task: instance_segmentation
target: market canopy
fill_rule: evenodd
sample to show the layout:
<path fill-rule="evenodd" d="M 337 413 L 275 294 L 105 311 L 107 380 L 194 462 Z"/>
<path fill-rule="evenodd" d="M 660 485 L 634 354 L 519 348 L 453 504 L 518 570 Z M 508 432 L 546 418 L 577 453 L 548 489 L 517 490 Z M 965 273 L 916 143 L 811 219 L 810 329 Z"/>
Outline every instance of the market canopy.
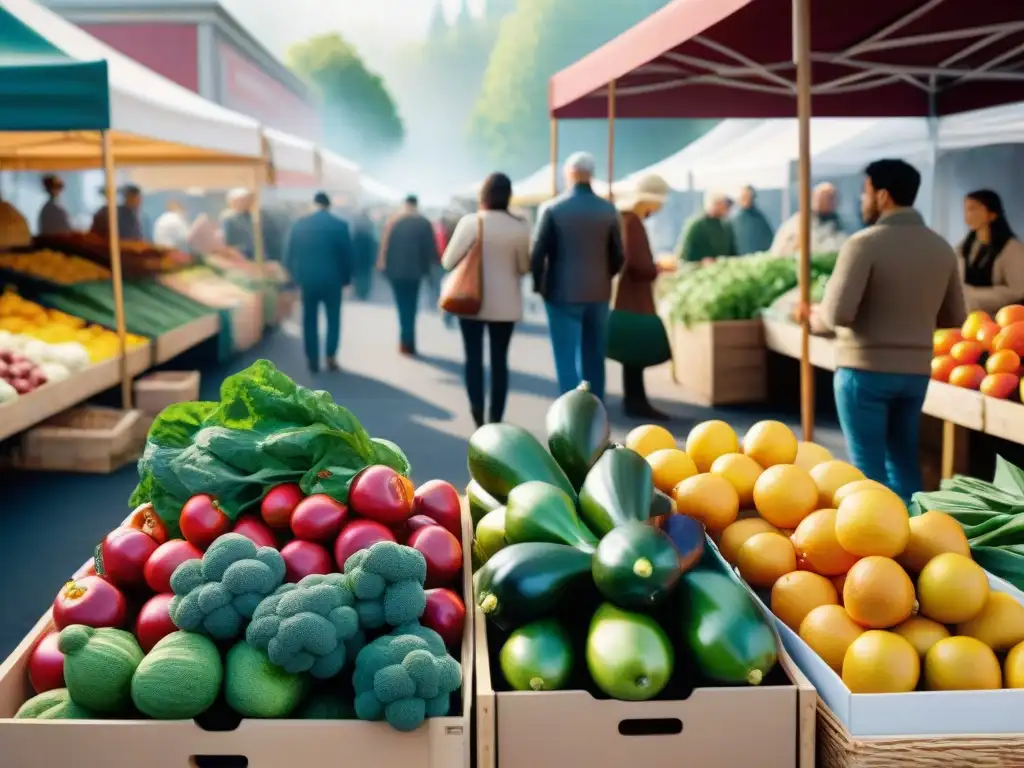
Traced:
<path fill-rule="evenodd" d="M 74 170 L 102 165 L 101 131 L 111 131 L 116 162 L 121 165 L 224 162 L 254 163 L 262 157 L 259 126 L 255 121 L 212 103 L 133 61 L 32 0 L 1 0 L 0 15 L 0 168 L 11 170 L 37 169 Z"/>
<path fill-rule="evenodd" d="M 1020 0 L 865 0 L 854 2 L 817 1 L 811 12 L 812 114 L 823 117 L 918 117 L 950 114 L 1024 100 L 1024 3 Z M 621 118 L 792 117 L 795 112 L 796 85 L 792 41 L 792 0 L 675 0 L 623 34 L 550 78 L 549 109 L 554 118 L 605 118 L 608 114 L 608 85 L 615 82 L 615 116 Z"/>
<path fill-rule="evenodd" d="M 319 150 L 320 171 L 318 187 L 329 193 L 357 193 L 360 188 L 360 169 L 356 164 L 341 156 L 328 150 Z"/>
<path fill-rule="evenodd" d="M 527 206 L 536 205 L 553 197 L 552 190 L 552 165 L 548 163 L 520 181 L 513 183 L 513 203 Z M 606 181 L 594 178 L 592 182 L 592 187 L 597 194 L 604 196 L 608 195 L 608 185 Z M 560 168 L 557 175 L 557 189 L 559 193 L 564 190 L 565 180 Z"/>
<path fill-rule="evenodd" d="M 264 132 L 267 154 L 273 171 L 275 187 L 312 189 L 318 185 L 320 172 L 317 146 L 311 142 L 279 130 L 267 128 Z"/>

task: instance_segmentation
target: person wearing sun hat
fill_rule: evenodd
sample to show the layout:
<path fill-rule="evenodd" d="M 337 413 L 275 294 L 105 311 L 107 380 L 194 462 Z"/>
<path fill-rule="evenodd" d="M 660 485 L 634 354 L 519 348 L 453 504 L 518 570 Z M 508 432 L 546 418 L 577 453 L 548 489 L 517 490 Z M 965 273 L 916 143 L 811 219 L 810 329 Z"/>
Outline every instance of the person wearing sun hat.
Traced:
<path fill-rule="evenodd" d="M 663 178 L 655 174 L 648 174 L 638 179 L 617 196 L 616 205 L 620 212 L 625 263 L 615 285 L 609 326 L 608 357 L 623 365 L 623 405 L 627 417 L 649 420 L 668 420 L 668 416 L 654 408 L 648 401 L 644 383 L 644 368 L 668 361 L 672 355 L 664 325 L 656 313 L 653 295 L 653 284 L 659 273 L 643 222 L 661 209 L 671 190 Z"/>

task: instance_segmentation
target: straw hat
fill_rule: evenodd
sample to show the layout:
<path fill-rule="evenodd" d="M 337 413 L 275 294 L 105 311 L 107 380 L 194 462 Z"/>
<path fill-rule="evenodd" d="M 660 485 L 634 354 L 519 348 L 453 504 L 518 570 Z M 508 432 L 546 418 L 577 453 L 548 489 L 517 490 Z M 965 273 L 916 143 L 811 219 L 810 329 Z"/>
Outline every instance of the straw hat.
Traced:
<path fill-rule="evenodd" d="M 651 173 L 643 176 L 631 183 L 620 193 L 616 197 L 616 205 L 623 210 L 632 209 L 639 202 L 650 202 L 663 204 L 671 191 L 669 184 L 659 175 Z"/>

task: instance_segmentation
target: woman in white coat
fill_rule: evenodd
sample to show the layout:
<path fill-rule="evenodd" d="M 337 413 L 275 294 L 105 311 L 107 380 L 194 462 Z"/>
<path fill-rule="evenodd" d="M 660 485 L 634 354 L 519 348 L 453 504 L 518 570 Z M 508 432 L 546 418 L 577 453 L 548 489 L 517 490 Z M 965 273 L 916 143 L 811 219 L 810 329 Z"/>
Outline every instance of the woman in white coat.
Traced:
<path fill-rule="evenodd" d="M 527 222 L 508 211 L 513 189 L 509 177 L 498 172 L 487 177 L 481 188 L 478 212 L 464 216 L 459 222 L 448 244 L 442 259 L 442 267 L 449 272 L 468 254 L 476 239 L 479 225 L 482 232 L 481 266 L 482 272 L 482 302 L 479 312 L 473 317 L 459 316 L 459 322 L 465 353 L 465 384 L 473 418 L 478 427 L 485 422 L 483 350 L 484 335 L 488 336 L 491 376 L 489 422 L 500 422 L 503 418 L 509 386 L 508 351 L 515 323 L 523 318 L 522 278 L 530 269 L 530 230 Z"/>

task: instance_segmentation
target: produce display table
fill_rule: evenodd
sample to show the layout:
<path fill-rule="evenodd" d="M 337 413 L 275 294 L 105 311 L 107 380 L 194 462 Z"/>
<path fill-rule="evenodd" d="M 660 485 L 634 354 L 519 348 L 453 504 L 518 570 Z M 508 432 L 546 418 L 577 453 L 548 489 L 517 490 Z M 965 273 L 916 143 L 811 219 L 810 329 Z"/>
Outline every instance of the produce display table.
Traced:
<path fill-rule="evenodd" d="M 48 383 L 36 390 L 0 405 L 0 441 L 19 433 L 100 393 L 117 386 L 120 380 L 120 365 L 117 357 L 90 366 L 66 380 Z M 147 344 L 127 352 L 129 375 L 136 376 L 149 368 L 152 360 L 151 346 Z"/>
<path fill-rule="evenodd" d="M 198 318 L 184 325 L 158 337 L 155 342 L 154 361 L 158 364 L 166 362 L 217 334 L 220 329 L 220 321 L 217 314 L 212 313 Z"/>

